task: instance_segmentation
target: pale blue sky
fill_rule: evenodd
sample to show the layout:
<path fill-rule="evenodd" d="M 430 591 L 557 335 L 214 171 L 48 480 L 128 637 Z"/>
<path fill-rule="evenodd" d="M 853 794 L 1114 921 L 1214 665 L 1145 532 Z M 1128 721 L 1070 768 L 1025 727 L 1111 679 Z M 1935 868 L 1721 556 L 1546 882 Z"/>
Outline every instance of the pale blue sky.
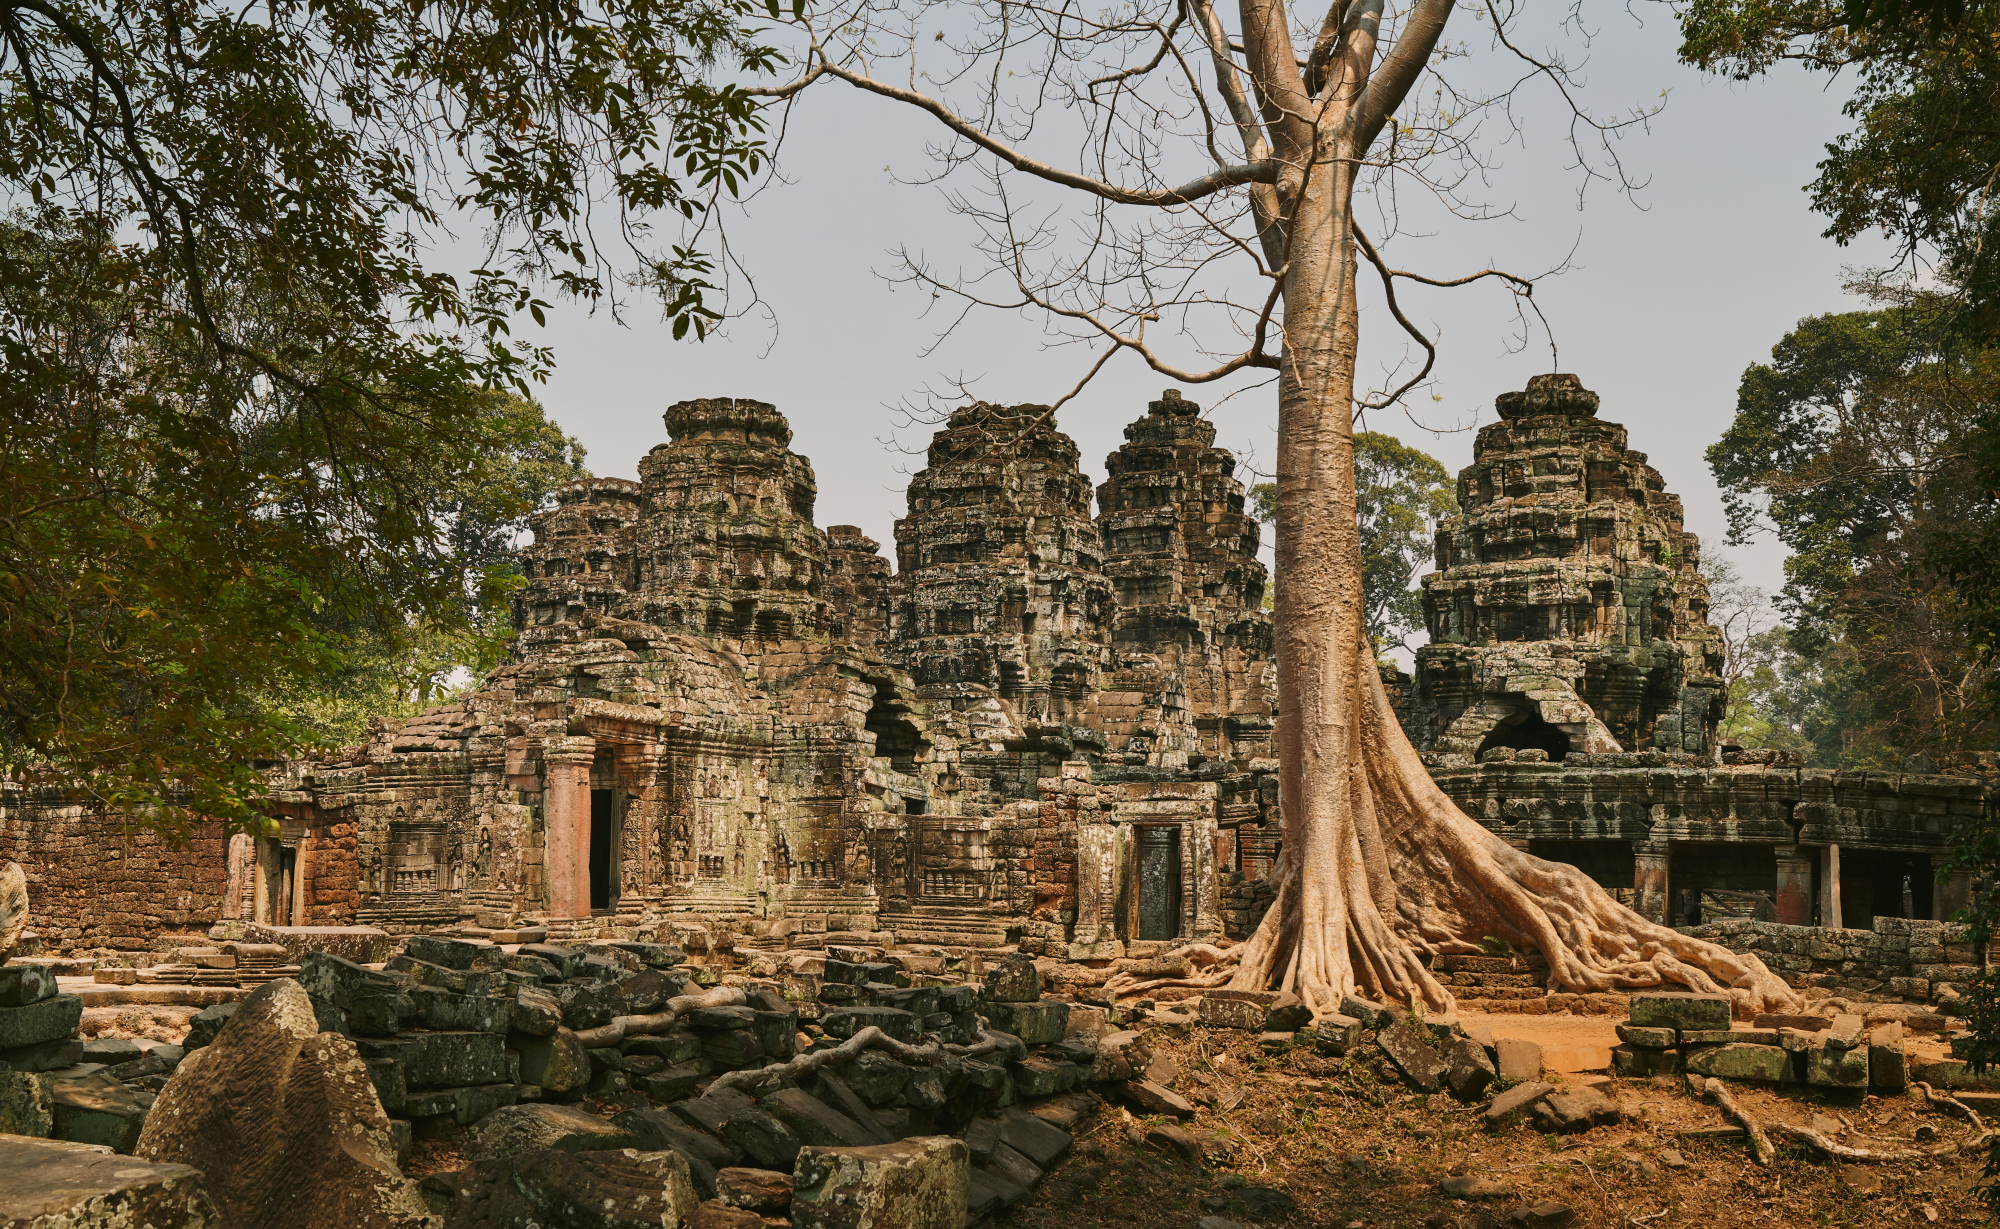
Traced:
<path fill-rule="evenodd" d="M 1823 224 L 1803 193 L 1825 142 L 1846 127 L 1828 79 L 1788 69 L 1748 86 L 1707 79 L 1675 62 L 1676 29 L 1664 9 L 1642 5 L 1645 24 L 1608 5 L 1589 53 L 1586 96 L 1599 109 L 1627 109 L 1669 92 L 1664 112 L 1619 147 L 1630 170 L 1649 184 L 1632 199 L 1595 185 L 1581 210 L 1562 137 L 1566 121 L 1547 90 L 1523 95 L 1521 138 L 1486 146 L 1497 166 L 1481 198 L 1514 216 L 1478 223 L 1405 213 L 1406 224 L 1431 234 L 1392 245 L 1391 262 L 1443 276 L 1495 264 L 1540 271 L 1575 249 L 1571 269 L 1536 294 L 1561 346 L 1561 369 L 1577 373 L 1684 499 L 1690 527 L 1719 546 L 1724 520 L 1702 453 L 1730 421 L 1739 375 L 1802 316 L 1857 307 L 1841 290 L 1843 267 L 1885 260 L 1880 242 L 1843 249 L 1818 236 Z M 897 185 L 888 171 L 915 178 L 935 121 L 835 82 L 815 86 L 794 118 L 782 155 L 786 177 L 729 220 L 731 235 L 768 308 L 701 344 L 675 343 L 640 304 L 626 327 L 567 308 L 553 314 L 546 333 L 560 364 L 543 397 L 553 417 L 587 446 L 596 473 L 634 477 L 638 458 L 665 437 L 660 415 L 671 401 L 700 396 L 748 396 L 777 403 L 819 475 L 819 524 L 854 523 L 889 547 L 911 458 L 882 443 L 897 430 L 893 404 L 946 376 L 971 375 L 988 401 L 1048 401 L 1068 390 L 1091 360 L 1077 350 L 1046 351 L 1036 322 L 986 316 L 929 355 L 928 296 L 884 284 L 898 246 L 917 247 L 945 266 L 976 261 L 967 227 L 943 208 L 938 188 Z M 1442 331 L 1435 400 L 1421 398 L 1414 411 L 1426 426 L 1449 428 L 1493 421 L 1493 397 L 1550 368 L 1546 340 L 1509 354 L 1512 307 L 1498 289 L 1405 292 L 1405 311 Z M 1169 381 L 1122 355 L 1060 417 L 1095 480 L 1122 430 Z M 1270 388 L 1235 397 L 1216 416 L 1220 442 L 1268 465 L 1274 440 L 1275 400 Z M 1394 410 L 1374 412 L 1368 424 L 1430 451 L 1454 471 L 1470 460 L 1471 431 L 1431 434 Z M 1364 314 L 1363 375 L 1403 354 L 1401 335 L 1381 310 Z M 1771 545 L 1732 553 L 1750 579 L 1775 589 L 1783 554 Z M 1486 43 L 1469 24 L 1456 31 L 1485 62 Z M 1221 400 L 1213 384 L 1184 391 L 1203 405 Z M 903 430 L 903 443 L 920 448 L 928 432 Z"/>

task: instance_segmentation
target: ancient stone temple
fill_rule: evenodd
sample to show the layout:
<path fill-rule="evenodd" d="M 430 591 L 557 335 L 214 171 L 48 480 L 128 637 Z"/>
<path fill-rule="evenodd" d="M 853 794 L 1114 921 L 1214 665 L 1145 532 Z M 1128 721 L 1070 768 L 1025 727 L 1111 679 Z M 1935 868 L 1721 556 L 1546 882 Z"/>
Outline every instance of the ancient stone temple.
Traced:
<path fill-rule="evenodd" d="M 1478 432 L 1472 464 L 1458 476 L 1460 514 L 1443 521 L 1437 532 L 1437 572 L 1422 580 L 1430 643 L 1417 651 L 1416 689 L 1407 718 L 1419 747 L 1468 757 L 1498 747 L 1562 754 L 1647 750 L 1706 753 L 1723 705 L 1721 635 L 1706 622 L 1706 584 L 1699 573 L 1699 541 L 1682 529 L 1681 505 L 1643 455 L 1627 448 L 1625 428 L 1596 418 L 1599 399 L 1570 375 L 1545 375 L 1496 400 L 1500 420 Z"/>
<path fill-rule="evenodd" d="M 217 826 L 177 849 L 62 799 L 0 787 L 0 848 L 34 878 L 35 929 L 61 950 L 144 949 L 161 935 L 222 925 L 618 936 L 682 932 L 811 946 L 843 934 L 952 947 L 1009 946 L 1081 959 L 1148 955 L 1176 942 L 1247 934 L 1267 904 L 1278 845 L 1274 674 L 1257 535 L 1232 460 L 1197 407 L 1170 390 L 1128 427 L 1093 501 L 1075 446 L 1045 406 L 965 406 L 938 431 L 895 529 L 895 566 L 854 526 L 817 527 L 813 470 L 774 406 L 737 397 L 679 401 L 664 412 L 669 439 L 640 461 L 641 482 L 584 478 L 533 519 L 510 657 L 465 693 L 408 721 L 374 720 L 367 743 L 279 771 L 266 833 L 225 838 Z M 1552 376 L 1503 397 L 1460 481 L 1461 512 L 1439 527 L 1439 571 L 1423 582 L 1431 634 L 1398 710 L 1443 790 L 1513 845 L 1578 865 L 1650 917 L 1690 924 L 1738 913 L 1804 924 L 1941 916 L 1967 885 L 1932 890 L 1932 867 L 1958 824 L 1992 804 L 1988 778 L 1807 771 L 1770 752 L 1718 746 L 1721 690 L 1697 547 L 1662 480 L 1573 377 Z"/>
<path fill-rule="evenodd" d="M 1672 924 L 1697 924 L 1730 916 L 1867 929 L 1872 918 L 1946 918 L 1964 899 L 1963 879 L 1934 891 L 1934 867 L 1956 827 L 1991 803 L 1991 784 L 1981 777 L 1804 770 L 1782 753 L 1717 745 L 1724 700 L 1719 635 L 1707 622 L 1698 540 L 1682 528 L 1681 505 L 1643 455 L 1627 448 L 1625 428 L 1597 417 L 1600 400 L 1572 375 L 1548 375 L 1497 399 L 1498 421 L 1479 431 L 1472 464 L 1458 476 L 1460 513 L 1438 527 L 1437 571 L 1422 580 L 1430 643 L 1419 650 L 1400 716 L 1439 784 L 1464 810 L 1518 848 L 1580 867 L 1643 915 Z"/>

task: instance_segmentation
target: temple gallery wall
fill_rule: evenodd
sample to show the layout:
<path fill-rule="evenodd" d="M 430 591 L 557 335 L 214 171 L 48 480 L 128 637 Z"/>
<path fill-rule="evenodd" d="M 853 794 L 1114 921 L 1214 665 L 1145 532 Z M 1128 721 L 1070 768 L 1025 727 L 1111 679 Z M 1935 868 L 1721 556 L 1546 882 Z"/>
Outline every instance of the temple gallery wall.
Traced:
<path fill-rule="evenodd" d="M 1278 834 L 1272 645 L 1258 537 L 1233 460 L 1195 404 L 1169 390 L 1129 427 L 1094 493 L 1047 407 L 976 405 L 954 412 L 911 481 L 890 557 L 855 527 L 815 525 L 816 476 L 775 406 L 729 397 L 676 403 L 635 481 L 582 479 L 534 520 L 511 657 L 464 696 L 407 722 L 374 721 L 367 744 L 282 772 L 270 838 L 202 832 L 180 849 L 49 796 L 0 792 L 0 852 L 28 869 L 36 930 L 56 949 L 148 949 L 159 936 L 237 920 L 280 926 L 372 925 L 394 933 L 545 925 L 554 937 L 628 936 L 679 918 L 715 929 L 791 933 L 890 932 L 899 943 L 1005 946 L 1087 960 L 1248 931 L 1267 903 Z M 1392 684 L 1405 726 L 1445 791 L 1488 828 L 1531 853 L 1575 863 L 1647 916 L 1681 926 L 1738 918 L 1867 929 L 1875 918 L 1946 918 L 1970 885 L 1934 886 L 1934 869 L 1956 826 L 1995 804 L 1995 764 L 1963 764 L 1951 775 L 1809 771 L 1770 751 L 1719 746 L 1721 647 L 1679 500 L 1573 376 L 1546 376 L 1498 399 L 1499 420 L 1481 430 L 1422 594 L 1432 641 Z"/>

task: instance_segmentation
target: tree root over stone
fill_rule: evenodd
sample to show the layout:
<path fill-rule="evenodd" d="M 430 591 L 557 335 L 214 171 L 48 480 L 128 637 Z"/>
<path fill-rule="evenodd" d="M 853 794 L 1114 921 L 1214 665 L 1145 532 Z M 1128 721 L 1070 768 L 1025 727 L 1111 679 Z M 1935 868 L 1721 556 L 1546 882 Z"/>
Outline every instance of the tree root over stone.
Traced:
<path fill-rule="evenodd" d="M 1011 1057 L 1025 1056 L 1026 1046 L 1015 1036 L 988 1030 L 982 1017 L 980 1024 L 980 1041 L 971 1046 L 948 1045 L 934 1040 L 918 1047 L 896 1040 L 876 1026 L 865 1027 L 836 1047 L 813 1051 L 757 1069 L 745 1069 L 723 1073 L 709 1087 L 709 1091 L 734 1087 L 746 1087 L 784 1079 L 796 1080 L 823 1067 L 851 1062 L 869 1048 L 882 1049 L 899 1061 L 925 1066 L 933 1065 L 946 1055 L 963 1058 L 977 1057 L 1005 1048 Z"/>
<path fill-rule="evenodd" d="M 1374 664 L 1372 649 L 1362 648 L 1338 678 L 1319 679 L 1316 686 L 1337 694 L 1296 697 L 1290 712 L 1347 710 L 1344 758 L 1312 759 L 1318 745 L 1280 722 L 1281 756 L 1297 757 L 1303 766 L 1281 775 L 1283 824 L 1275 900 L 1248 941 L 1226 949 L 1203 943 L 1176 950 L 1154 964 L 1180 958 L 1204 970 L 1181 977 L 1122 973 L 1105 984 L 1114 995 L 1128 998 L 1167 988 L 1291 991 L 1320 1018 L 1334 1014 L 1346 993 L 1449 1013 L 1453 995 L 1428 967 L 1430 957 L 1481 953 L 1492 939 L 1540 952 L 1549 965 L 1547 987 L 1579 993 L 1630 991 L 1669 986 L 1731 996 L 1736 1016 L 1799 1009 L 1797 995 L 1758 959 L 1650 922 L 1621 904 L 1582 871 L 1517 850 L 1462 812 L 1436 785 L 1400 728 Z"/>
<path fill-rule="evenodd" d="M 615 1017 L 609 1024 L 586 1030 L 576 1030 L 575 1037 L 587 1049 L 615 1046 L 626 1037 L 659 1034 L 668 1031 L 678 1020 L 698 1008 L 745 1005 L 747 999 L 743 990 L 737 987 L 717 987 L 700 994 L 677 996 L 669 1000 L 661 1012 L 653 1014 Z"/>

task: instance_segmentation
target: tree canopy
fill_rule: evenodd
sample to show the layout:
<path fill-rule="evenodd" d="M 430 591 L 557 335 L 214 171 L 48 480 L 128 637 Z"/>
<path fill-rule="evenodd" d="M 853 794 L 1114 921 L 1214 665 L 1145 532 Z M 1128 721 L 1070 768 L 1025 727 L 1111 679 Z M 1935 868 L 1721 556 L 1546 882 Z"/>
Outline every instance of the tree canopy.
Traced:
<path fill-rule="evenodd" d="M 758 105 L 729 80 L 782 63 L 756 36 L 749 0 L 615 0 L 563 6 L 276 0 L 249 8 L 197 0 L 17 0 L 0 4 L 0 182 L 20 208 L 0 233 L 0 557 L 0 774 L 170 822 L 190 813 L 249 820 L 260 783 L 253 764 L 295 749 L 306 732 L 259 698 L 298 679 L 336 672 L 346 641 L 331 628 L 469 627 L 493 578 L 494 529 L 520 513 L 527 492 L 490 449 L 508 419 L 482 389 L 526 388 L 549 368 L 547 348 L 513 334 L 517 321 L 544 318 L 547 291 L 612 309 L 633 289 L 657 299 L 678 336 L 699 337 L 718 316 L 711 203 L 742 188 L 764 165 Z M 453 227 L 476 227 L 482 243 L 454 249 Z"/>

